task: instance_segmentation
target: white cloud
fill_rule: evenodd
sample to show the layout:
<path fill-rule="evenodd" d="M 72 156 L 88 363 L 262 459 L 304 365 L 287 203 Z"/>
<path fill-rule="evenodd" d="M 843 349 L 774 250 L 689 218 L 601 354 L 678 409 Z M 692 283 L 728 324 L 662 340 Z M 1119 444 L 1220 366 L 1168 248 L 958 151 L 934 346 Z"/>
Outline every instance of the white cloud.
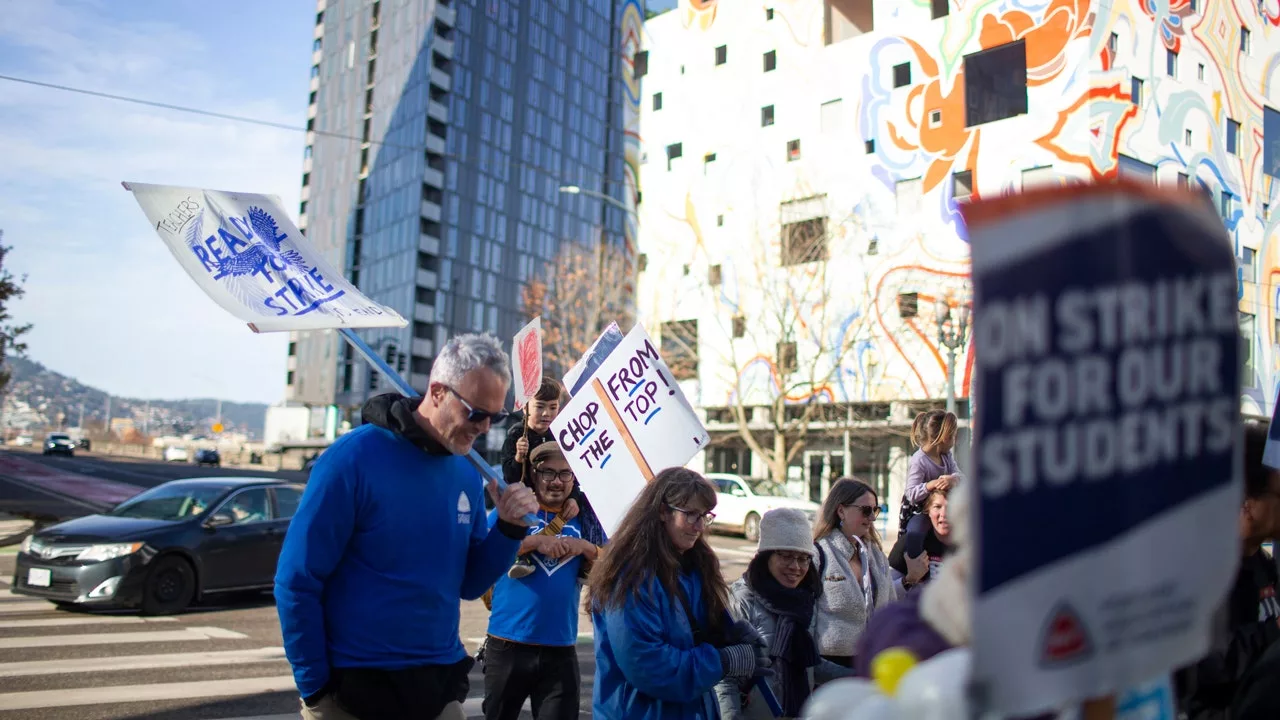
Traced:
<path fill-rule="evenodd" d="M 124 180 L 278 194 L 293 213 L 298 203 L 303 143 L 301 134 L 1 81 L 6 97 L 0 114 L 0 225 L 14 250 L 9 258 L 14 271 L 29 273 L 27 296 L 12 308 L 18 321 L 36 324 L 29 337 L 30 355 L 53 368 L 119 395 L 142 397 L 210 396 L 271 402 L 283 397 L 286 337 L 254 334 L 207 299 L 187 277 L 154 234 L 131 195 L 119 185 Z M 218 60 L 229 48 L 213 49 L 187 26 L 154 21 L 125 21 L 111 15 L 116 3 L 0 2 L 0 73 L 302 126 L 305 121 L 305 95 L 273 97 L 258 90 L 263 84 L 236 74 Z M 295 73 L 305 89 L 307 46 L 303 45 L 296 68 L 262 68 L 262 72 Z"/>

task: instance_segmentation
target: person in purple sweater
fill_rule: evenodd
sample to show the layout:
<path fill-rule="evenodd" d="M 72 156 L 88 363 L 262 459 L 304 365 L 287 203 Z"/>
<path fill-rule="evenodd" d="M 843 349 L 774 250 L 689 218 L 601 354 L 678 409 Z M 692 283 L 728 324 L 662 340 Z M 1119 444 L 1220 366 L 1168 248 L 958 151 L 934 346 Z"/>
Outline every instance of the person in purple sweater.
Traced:
<path fill-rule="evenodd" d="M 957 434 L 957 419 L 954 413 L 940 410 L 921 412 L 912 424 L 912 442 L 919 448 L 910 458 L 907 472 L 906 485 L 900 509 L 900 524 L 899 533 L 904 533 L 911 518 L 923 511 L 923 503 L 930 493 L 937 491 L 948 491 L 964 478 L 952 454 Z"/>

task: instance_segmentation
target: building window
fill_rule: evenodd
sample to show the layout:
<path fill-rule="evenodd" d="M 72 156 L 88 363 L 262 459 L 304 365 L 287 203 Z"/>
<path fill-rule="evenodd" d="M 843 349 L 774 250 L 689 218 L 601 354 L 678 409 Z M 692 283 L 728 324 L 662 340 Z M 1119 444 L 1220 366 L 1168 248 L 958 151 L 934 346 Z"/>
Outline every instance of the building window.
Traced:
<path fill-rule="evenodd" d="M 898 294 L 897 303 L 900 317 L 904 319 L 910 318 L 918 316 L 919 304 L 918 292 L 904 292 Z"/>
<path fill-rule="evenodd" d="M 953 198 L 957 201 L 967 201 L 973 193 L 973 186 L 972 171 L 964 171 L 953 173 L 952 178 L 952 184 Z"/>
<path fill-rule="evenodd" d="M 1189 176 L 1187 173 L 1179 172 L 1177 175 L 1177 187 L 1180 189 L 1187 189 L 1189 185 Z"/>
<path fill-rule="evenodd" d="M 869 139 L 864 141 L 864 149 L 866 154 L 875 154 L 875 139 Z"/>
<path fill-rule="evenodd" d="M 937 19 L 949 15 L 949 0 L 931 0 L 931 15 L 932 19 Z"/>
<path fill-rule="evenodd" d="M 675 143 L 667 146 L 666 151 L 668 160 L 667 167 L 668 171 L 672 169 L 672 165 L 674 160 L 682 157 L 682 143 Z"/>
<path fill-rule="evenodd" d="M 724 216 L 721 214 L 717 216 L 716 220 L 717 224 L 717 227 L 723 227 L 724 223 Z"/>
<path fill-rule="evenodd" d="M 1107 47 L 1110 52 L 1113 56 L 1118 52 L 1118 34 L 1113 32 L 1108 38 Z"/>
<path fill-rule="evenodd" d="M 776 56 L 776 51 L 771 50 L 763 54 L 763 72 L 769 72 L 775 70 L 777 65 Z"/>
<path fill-rule="evenodd" d="M 293 385 L 294 383 L 295 372 L 291 370 L 287 371 L 286 382 L 287 385 Z"/>
<path fill-rule="evenodd" d="M 776 358 L 777 368 L 780 374 L 785 375 L 793 374 L 797 369 L 797 344 L 793 341 L 789 342 L 778 342 L 776 346 Z"/>
<path fill-rule="evenodd" d="M 1224 190 L 1221 194 L 1220 199 L 1220 211 L 1221 215 L 1224 220 L 1230 220 L 1233 215 L 1234 196 L 1231 193 Z"/>
<path fill-rule="evenodd" d="M 696 319 L 666 322 L 661 324 L 661 353 L 674 378 L 678 380 L 688 380 L 697 378 L 699 361 L 698 344 L 698 321 Z"/>
<path fill-rule="evenodd" d="M 1240 330 L 1243 341 L 1243 367 L 1241 381 L 1242 387 L 1255 387 L 1257 383 L 1254 376 L 1254 351 L 1256 328 L 1256 318 L 1255 314 L 1240 312 Z"/>
<path fill-rule="evenodd" d="M 1243 272 L 1243 278 L 1250 283 L 1257 283 L 1256 258 L 1256 252 L 1253 248 L 1244 247 L 1242 250 L 1241 264 Z"/>
<path fill-rule="evenodd" d="M 1025 41 L 1019 40 L 1014 42 L 964 56 L 966 112 L 966 126 L 971 127 L 1028 113 L 1026 77 L 1026 52 Z"/>
<path fill-rule="evenodd" d="M 297 345 L 296 341 L 288 343 L 288 356 L 292 357 L 297 355 Z"/>
<path fill-rule="evenodd" d="M 774 17 L 774 8 L 766 8 L 765 11 L 766 17 L 766 21 L 771 21 Z"/>
<path fill-rule="evenodd" d="M 1137 106 L 1142 106 L 1143 80 L 1135 77 L 1136 78 L 1131 78 L 1131 103 Z"/>
<path fill-rule="evenodd" d="M 722 266 L 718 264 L 709 266 L 708 277 L 708 282 L 711 287 L 719 287 L 722 283 Z"/>
<path fill-rule="evenodd" d="M 1184 136 L 1185 144 L 1189 146 L 1192 144 L 1192 133 L 1191 129 L 1185 129 Z"/>
<path fill-rule="evenodd" d="M 910 63 L 903 63 L 893 67 L 893 87 L 898 88 L 906 86 L 911 83 L 911 70 Z"/>
<path fill-rule="evenodd" d="M 647 75 L 648 55 L 648 51 L 640 51 L 634 54 L 633 63 L 633 74 L 635 79 L 639 79 Z"/>
<path fill-rule="evenodd" d="M 715 66 L 724 65 L 727 61 L 727 45 L 722 45 L 715 48 Z"/>
<path fill-rule="evenodd" d="M 1242 27 L 1240 37 L 1240 53 L 1247 55 L 1250 53 L 1251 37 L 1250 31 L 1246 28 Z"/>
<path fill-rule="evenodd" d="M 1117 156 L 1117 177 L 1122 177 L 1148 183 L 1155 183 L 1157 171 L 1155 166 L 1123 154 Z"/>
<path fill-rule="evenodd" d="M 1280 178 L 1280 111 L 1264 106 L 1263 111 L 1263 169 L 1264 173 L 1274 178 Z"/>
<path fill-rule="evenodd" d="M 838 99 L 824 103 L 820 106 L 820 130 L 823 135 L 834 134 L 839 132 L 842 120 L 842 100 Z"/>
<path fill-rule="evenodd" d="M 735 315 L 732 319 L 732 337 L 736 339 L 741 338 L 745 336 L 746 320 L 745 316 L 741 315 Z M 1280 324 L 1280 319 L 1276 321 Z"/>
<path fill-rule="evenodd" d="M 302 177 L 302 186 L 305 187 L 309 186 L 309 173 L 304 173 Z"/>
<path fill-rule="evenodd" d="M 319 77 L 320 72 L 318 65 L 312 65 L 310 73 L 310 77 L 314 79 Z"/>
<path fill-rule="evenodd" d="M 770 126 L 774 124 L 774 105 L 766 106 L 761 109 L 761 126 L 764 127 Z"/>
<path fill-rule="evenodd" d="M 1226 148 L 1228 153 L 1234 155 L 1240 155 L 1239 148 L 1240 123 L 1228 118 L 1226 124 Z"/>
<path fill-rule="evenodd" d="M 642 253 L 638 255 L 638 260 L 637 264 L 639 272 L 643 272 L 647 270 L 647 254 Z"/>
<path fill-rule="evenodd" d="M 827 229 L 828 218 L 825 206 L 826 197 L 821 195 L 783 203 L 780 208 L 781 222 L 781 265 L 789 266 L 829 259 Z"/>
<path fill-rule="evenodd" d="M 800 140 L 796 139 L 787 142 L 787 159 L 789 162 L 799 160 L 801 156 Z"/>
<path fill-rule="evenodd" d="M 1191 13 L 1199 13 L 1199 8 L 1200 0 L 1189 0 L 1189 6 Z"/>
<path fill-rule="evenodd" d="M 704 157 L 704 175 L 708 174 L 711 164 L 715 162 L 717 158 L 716 153 L 707 153 Z"/>
<path fill-rule="evenodd" d="M 662 97 L 662 93 L 658 92 L 653 95 L 652 102 L 652 109 L 655 111 L 661 110 L 663 105 Z"/>
<path fill-rule="evenodd" d="M 1198 81 L 1205 81 L 1205 65 L 1201 62 L 1198 66 Z"/>
<path fill-rule="evenodd" d="M 1166 49 L 1166 71 L 1168 76 L 1175 78 L 1177 77 L 1177 65 L 1178 53 L 1172 50 Z"/>

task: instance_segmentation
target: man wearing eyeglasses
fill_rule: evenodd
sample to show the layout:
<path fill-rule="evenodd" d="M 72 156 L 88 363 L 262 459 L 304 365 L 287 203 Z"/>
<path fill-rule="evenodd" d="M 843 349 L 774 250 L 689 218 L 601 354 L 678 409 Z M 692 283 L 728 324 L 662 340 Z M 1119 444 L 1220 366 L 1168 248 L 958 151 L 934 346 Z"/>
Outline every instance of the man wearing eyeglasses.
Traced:
<path fill-rule="evenodd" d="M 363 407 L 364 425 L 342 436 L 317 461 L 284 543 L 278 565 L 275 591 L 285 649 L 303 702 L 302 717 L 311 720 L 378 720 L 382 718 L 463 718 L 462 702 L 469 691 L 467 675 L 473 664 L 458 635 L 461 599 L 477 599 L 510 565 L 527 530 L 525 516 L 538 510 L 538 501 L 528 486 L 513 484 L 499 496 L 495 482 L 488 487 L 497 502 L 492 523 L 486 516 L 481 476 L 464 457 L 479 436 L 507 416 L 504 406 L 510 372 L 507 357 L 496 337 L 466 334 L 449 340 L 434 362 L 426 397 L 378 396 Z"/>
<path fill-rule="evenodd" d="M 516 720 L 525 701 L 529 699 L 535 720 L 574 720 L 578 717 L 580 674 L 576 650 L 580 597 L 579 567 L 597 559 L 600 549 L 584 539 L 580 517 L 565 520 L 561 515 L 577 481 L 560 447 L 553 441 L 538 445 L 530 453 L 533 480 L 539 504 L 537 524 L 530 528 L 518 551 L 531 557 L 535 570 L 527 576 L 500 578 L 494 589 L 484 660 L 485 696 L 482 707 L 486 720 Z"/>

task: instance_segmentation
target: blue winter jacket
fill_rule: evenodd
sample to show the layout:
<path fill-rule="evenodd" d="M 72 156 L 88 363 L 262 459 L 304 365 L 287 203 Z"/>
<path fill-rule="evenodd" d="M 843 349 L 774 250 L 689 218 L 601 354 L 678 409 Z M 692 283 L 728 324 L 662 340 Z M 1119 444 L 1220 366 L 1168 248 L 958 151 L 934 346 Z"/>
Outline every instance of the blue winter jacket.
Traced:
<path fill-rule="evenodd" d="M 693 632 L 679 598 L 671 596 L 655 578 L 645 589 L 629 597 L 621 608 L 592 612 L 594 630 L 596 674 L 592 714 L 598 720 L 713 720 L 719 716 L 713 689 L 724 674 L 718 650 L 710 644 L 694 644 Z M 700 576 L 691 569 L 680 576 L 680 583 L 688 597 L 700 627 L 708 628 L 706 606 L 702 596 Z"/>

